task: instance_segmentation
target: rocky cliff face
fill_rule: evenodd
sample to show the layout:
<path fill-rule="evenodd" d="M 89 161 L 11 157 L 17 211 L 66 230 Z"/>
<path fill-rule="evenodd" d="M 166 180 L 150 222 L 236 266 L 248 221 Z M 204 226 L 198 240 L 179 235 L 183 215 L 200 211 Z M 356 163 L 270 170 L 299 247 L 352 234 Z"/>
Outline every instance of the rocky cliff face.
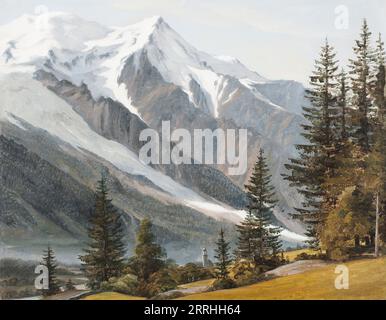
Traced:
<path fill-rule="evenodd" d="M 100 97 L 96 102 L 85 84 L 79 87 L 65 80 L 60 81 L 51 74 L 41 70 L 35 73 L 35 77 L 56 94 L 70 104 L 77 113 L 89 124 L 92 129 L 106 138 L 120 143 L 126 146 L 138 154 L 139 150 L 145 144 L 139 138 L 141 131 L 150 127 L 141 119 L 137 115 L 133 114 L 125 107 L 120 103 L 109 98 Z M 246 198 L 244 192 L 235 184 L 231 181 L 220 171 L 213 167 L 204 164 L 196 165 L 176 165 L 172 164 L 168 165 L 159 164 L 154 166 L 156 169 L 161 171 L 175 180 L 187 186 L 225 203 L 237 208 L 244 208 L 246 204 Z M 171 115 L 184 116 L 176 112 L 172 112 L 167 108 L 163 108 Z M 159 121 L 166 118 L 155 116 L 154 118 Z M 154 127 L 159 131 L 161 128 L 161 124 Z M 160 101 L 162 97 L 156 97 L 156 101 Z M 186 118 L 181 119 L 186 122 Z M 217 127 L 213 125 L 213 130 Z"/>
<path fill-rule="evenodd" d="M 228 84 L 222 89 L 222 97 L 218 100 L 217 118 L 211 114 L 208 107 L 208 100 L 204 90 L 192 78 L 191 83 L 193 102 L 186 92 L 174 84 L 166 82 L 158 71 L 150 62 L 146 52 L 142 52 L 139 56 L 131 57 L 126 61 L 119 80 L 124 85 L 131 100 L 146 123 L 160 132 L 162 121 L 171 121 L 171 128 L 184 128 L 190 130 L 192 135 L 195 129 L 248 129 L 248 144 L 247 148 L 248 160 L 248 168 L 252 168 L 257 156 L 259 148 L 263 148 L 269 159 L 275 185 L 279 194 L 279 209 L 276 217 L 285 225 L 289 224 L 299 232 L 302 228 L 290 219 L 287 214 L 292 206 L 299 202 L 299 196 L 295 191 L 290 189 L 287 183 L 282 178 L 281 174 L 285 171 L 284 164 L 288 162 L 288 158 L 296 155 L 295 144 L 303 142 L 299 132 L 300 124 L 305 121 L 299 114 L 291 112 L 282 107 L 275 105 L 266 98 L 262 100 L 257 91 L 252 90 L 233 77 L 227 76 L 222 80 Z M 288 96 L 274 96 L 274 92 L 283 92 L 283 88 L 278 85 L 266 89 L 275 97 L 276 101 L 284 103 L 286 107 L 291 108 L 295 105 L 294 98 L 304 94 L 299 91 Z M 241 188 L 247 183 L 250 173 L 250 169 L 244 174 L 237 176 L 227 176 Z M 227 175 L 229 166 L 220 164 L 217 168 Z M 257 89 L 263 91 L 264 85 L 256 85 Z"/>

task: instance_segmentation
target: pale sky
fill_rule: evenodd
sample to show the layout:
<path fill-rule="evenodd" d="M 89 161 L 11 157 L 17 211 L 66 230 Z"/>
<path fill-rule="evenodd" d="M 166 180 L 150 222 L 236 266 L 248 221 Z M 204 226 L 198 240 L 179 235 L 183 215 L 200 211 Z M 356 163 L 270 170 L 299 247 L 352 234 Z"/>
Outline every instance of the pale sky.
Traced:
<path fill-rule="evenodd" d="M 351 53 L 354 40 L 358 35 L 362 19 L 366 17 L 375 36 L 380 32 L 386 35 L 386 0 L 236 0 L 93 0 L 0 0 L 0 24 L 6 23 L 24 13 L 34 13 L 36 7 L 42 5 L 53 11 L 57 10 L 71 12 L 89 20 L 96 21 L 106 25 L 127 25 L 155 15 L 161 15 L 165 21 L 195 47 L 212 54 L 234 56 L 251 68 L 269 79 L 292 79 L 306 83 L 321 44 L 327 36 L 339 52 L 339 57 L 344 65 Z"/>

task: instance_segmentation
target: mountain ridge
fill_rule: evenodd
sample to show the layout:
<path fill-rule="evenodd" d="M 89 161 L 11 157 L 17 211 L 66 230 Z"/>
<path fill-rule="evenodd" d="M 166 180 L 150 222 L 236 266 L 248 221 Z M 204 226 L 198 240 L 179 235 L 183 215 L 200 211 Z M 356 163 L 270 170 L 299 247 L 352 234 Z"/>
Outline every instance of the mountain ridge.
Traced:
<path fill-rule="evenodd" d="M 301 100 L 302 88 L 269 80 L 250 70 L 235 58 L 209 55 L 192 47 L 159 16 L 128 27 L 105 27 L 65 13 L 47 13 L 39 16 L 28 15 L 0 28 L 0 70 L 3 74 L 4 96 L 0 111 L 0 134 L 11 139 L 18 137 L 18 143 L 36 151 L 38 156 L 50 161 L 57 168 L 75 178 L 71 162 L 80 161 L 107 162 L 114 167 L 114 178 L 119 179 L 128 174 L 139 176 L 153 184 L 145 187 L 136 181 L 127 182 L 145 196 L 149 189 L 153 197 L 171 207 L 172 203 L 206 215 L 217 224 L 240 221 L 243 213 L 229 205 L 228 199 L 237 202 L 237 196 L 248 178 L 248 172 L 238 177 L 226 176 L 227 166 L 161 166 L 145 167 L 137 160 L 139 145 L 136 137 L 139 131 L 147 127 L 160 132 L 161 121 L 170 121 L 173 128 L 198 129 L 233 129 L 248 128 L 250 136 L 248 143 L 248 167 L 253 165 L 258 148 L 263 147 L 267 152 L 279 198 L 279 205 L 275 212 L 276 222 L 301 234 L 303 228 L 288 217 L 287 213 L 299 198 L 281 179 L 283 165 L 296 151 L 293 145 L 301 140 L 298 127 L 303 120 L 295 106 Z M 36 147 L 24 134 L 15 134 L 15 130 L 28 131 L 43 130 L 60 142 L 72 160 L 66 163 Z M 124 203 L 125 195 L 118 193 L 121 213 L 143 217 L 143 212 L 133 213 Z M 294 242 L 303 241 L 304 237 L 285 230 L 282 237 Z M 85 159 L 74 154 L 73 147 L 88 155 Z M 86 181 L 96 181 L 95 175 L 90 173 Z M 182 242 L 192 244 L 187 234 Z M 70 38 L 62 42 L 61 37 L 71 34 Z M 11 131 L 4 121 L 13 126 Z M 157 220 L 156 225 L 161 226 L 162 222 Z M 207 181 L 217 182 L 210 186 Z"/>

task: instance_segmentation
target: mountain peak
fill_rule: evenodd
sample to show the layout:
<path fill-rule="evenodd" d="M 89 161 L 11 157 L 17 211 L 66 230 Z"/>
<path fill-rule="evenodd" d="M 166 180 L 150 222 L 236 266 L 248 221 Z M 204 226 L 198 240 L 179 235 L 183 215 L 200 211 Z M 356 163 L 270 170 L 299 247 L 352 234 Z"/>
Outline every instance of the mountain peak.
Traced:
<path fill-rule="evenodd" d="M 130 25 L 123 28 L 124 29 L 132 30 L 135 29 L 141 32 L 149 34 L 149 33 L 153 33 L 166 27 L 167 29 L 171 29 L 169 25 L 167 24 L 162 16 L 154 16 L 142 20 L 134 24 L 135 25 Z"/>
<path fill-rule="evenodd" d="M 34 15 L 26 15 L 16 20 L 8 26 L 0 26 L 0 64 L 8 66 L 15 64 L 42 67 L 48 58 L 61 76 L 66 75 L 76 83 L 78 78 L 87 83 L 96 96 L 107 95 L 111 92 L 116 92 L 118 84 L 116 80 L 128 58 L 134 55 L 136 64 L 139 55 L 145 52 L 149 61 L 158 71 L 165 81 L 175 84 L 190 94 L 192 82 L 197 84 L 201 87 L 211 87 L 207 94 L 210 108 L 216 115 L 217 95 L 225 76 L 254 81 L 263 81 L 262 77 L 250 70 L 235 58 L 224 56 L 213 56 L 198 50 L 190 44 L 179 34 L 165 22 L 162 16 L 154 16 L 132 25 L 121 27 L 107 28 L 96 23 L 87 21 L 75 15 L 62 12 L 38 12 Z M 94 74 L 94 71 L 103 69 L 103 74 Z M 90 73 L 95 75 L 93 79 L 87 82 Z M 73 73 L 78 74 L 74 81 Z"/>
<path fill-rule="evenodd" d="M 153 25 L 157 27 L 163 25 L 161 24 L 166 24 L 166 23 L 162 16 L 153 16 L 153 17 L 146 19 L 145 18 L 145 22 L 147 20 L 152 23 L 153 23 Z"/>
<path fill-rule="evenodd" d="M 85 20 L 74 14 L 57 11 L 43 11 L 38 11 L 34 14 L 25 14 L 5 25 L 0 25 L 0 56 L 6 56 L 5 62 L 8 63 L 28 64 L 47 56 L 48 52 L 53 49 L 64 49 L 70 51 L 78 51 L 82 50 L 86 47 L 85 43 L 91 40 L 105 37 L 111 29 L 105 27 L 95 22 Z"/>

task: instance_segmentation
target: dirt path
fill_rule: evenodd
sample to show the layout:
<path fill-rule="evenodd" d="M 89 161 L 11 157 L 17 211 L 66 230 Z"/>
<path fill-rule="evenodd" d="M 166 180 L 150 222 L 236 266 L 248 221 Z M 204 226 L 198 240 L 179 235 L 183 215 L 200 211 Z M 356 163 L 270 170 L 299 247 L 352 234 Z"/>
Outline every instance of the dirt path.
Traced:
<path fill-rule="evenodd" d="M 46 297 L 45 296 L 44 300 L 72 300 L 77 298 L 89 292 L 89 291 L 74 290 L 70 290 L 52 296 Z"/>
<path fill-rule="evenodd" d="M 199 286 L 195 287 L 187 288 L 182 288 L 168 291 L 162 294 L 166 295 L 169 295 L 179 292 L 185 295 L 199 293 L 206 292 L 209 288 L 209 286 Z"/>
<path fill-rule="evenodd" d="M 266 275 L 271 276 L 275 276 L 279 277 L 291 275 L 300 274 L 305 272 L 311 270 L 323 267 L 327 265 L 328 265 L 328 263 L 322 260 L 301 260 L 285 265 L 281 266 L 273 270 L 271 270 L 265 273 Z"/>

